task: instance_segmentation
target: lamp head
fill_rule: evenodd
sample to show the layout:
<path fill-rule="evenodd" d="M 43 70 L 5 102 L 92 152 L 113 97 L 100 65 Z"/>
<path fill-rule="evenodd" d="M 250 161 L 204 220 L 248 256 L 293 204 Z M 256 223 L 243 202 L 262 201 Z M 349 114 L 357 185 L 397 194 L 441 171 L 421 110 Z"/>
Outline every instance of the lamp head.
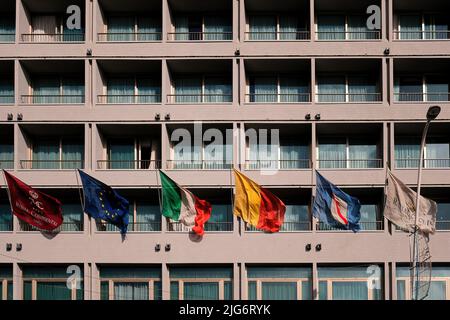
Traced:
<path fill-rule="evenodd" d="M 427 120 L 430 121 L 436 119 L 439 114 L 441 110 L 441 107 L 439 106 L 432 106 L 428 109 L 427 116 Z"/>

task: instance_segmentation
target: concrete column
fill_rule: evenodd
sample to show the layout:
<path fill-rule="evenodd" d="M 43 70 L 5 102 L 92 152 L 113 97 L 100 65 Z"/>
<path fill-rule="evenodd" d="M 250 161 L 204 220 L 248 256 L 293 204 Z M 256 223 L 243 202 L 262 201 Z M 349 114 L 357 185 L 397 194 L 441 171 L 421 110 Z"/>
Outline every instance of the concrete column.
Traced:
<path fill-rule="evenodd" d="M 381 0 L 381 4 L 380 8 L 381 14 L 381 39 L 384 40 L 388 38 L 388 27 L 387 23 L 388 19 L 387 15 L 389 14 L 387 11 L 387 7 L 386 0 Z"/>
<path fill-rule="evenodd" d="M 310 0 L 309 8 L 310 18 L 310 35 L 311 41 L 315 41 L 316 37 L 315 39 L 315 0 Z"/>
<path fill-rule="evenodd" d="M 19 60 L 15 59 L 14 62 L 14 67 L 13 65 L 14 71 L 14 106 L 17 106 L 20 102 L 21 97 L 20 96 L 20 92 L 19 87 L 20 85 L 19 80 L 20 68 L 21 68 Z M 16 117 L 16 114 L 13 113 L 14 117 Z"/>
<path fill-rule="evenodd" d="M 246 24 L 247 26 L 246 18 L 245 5 L 245 1 L 243 0 L 238 0 L 239 10 L 239 38 L 240 42 L 244 42 L 245 40 Z"/>
<path fill-rule="evenodd" d="M 170 300 L 170 278 L 169 271 L 168 267 L 166 263 L 163 263 L 162 266 L 161 281 L 162 279 L 162 299 L 165 300 Z"/>
<path fill-rule="evenodd" d="M 389 61 L 388 62 L 388 79 L 389 79 L 388 83 L 389 95 L 389 104 L 391 105 L 395 102 L 394 89 L 394 60 L 393 58 L 389 58 L 385 60 Z"/>
<path fill-rule="evenodd" d="M 386 5 L 387 13 L 386 11 L 382 14 L 385 14 L 387 18 L 387 24 L 386 22 L 387 28 L 387 33 L 389 42 L 390 41 L 394 40 L 394 32 L 393 34 L 394 29 L 393 20 L 394 20 L 393 7 L 393 0 L 386 0 L 387 2 L 387 7 Z"/>
<path fill-rule="evenodd" d="M 234 263 L 233 266 L 233 300 L 240 300 L 240 280 L 241 276 L 240 271 L 242 267 L 242 264 L 240 263 Z"/>
<path fill-rule="evenodd" d="M 239 68 L 239 74 L 240 94 L 240 106 L 242 106 L 245 104 L 246 100 L 247 84 L 246 80 L 245 67 L 244 59 L 241 58 L 238 66 Z"/>
<path fill-rule="evenodd" d="M 84 295 L 83 293 L 84 300 L 92 300 L 92 282 L 93 280 L 91 274 L 92 274 L 91 269 L 91 264 L 89 263 L 84 263 L 83 266 L 83 283 Z"/>
<path fill-rule="evenodd" d="M 91 288 L 91 300 L 99 300 L 101 299 L 101 295 L 100 293 L 101 289 L 100 282 L 100 274 L 99 269 L 97 264 L 93 263 L 91 263 L 90 272 L 90 278 L 91 279 L 87 280 L 91 282 L 90 286 Z"/>
<path fill-rule="evenodd" d="M 397 300 L 398 295 L 397 291 L 396 276 L 397 271 L 396 270 L 396 262 L 392 261 L 391 264 L 391 266 L 390 279 L 389 279 L 392 290 L 391 296 L 391 300 Z"/>
<path fill-rule="evenodd" d="M 23 298 L 23 280 L 22 271 L 18 263 L 13 263 L 13 299 L 16 300 L 22 300 Z"/>
<path fill-rule="evenodd" d="M 234 43 L 238 44 L 241 39 L 240 38 L 240 2 L 244 0 L 234 0 L 232 4 L 232 31 L 233 33 L 232 38 Z"/>
<path fill-rule="evenodd" d="M 391 271 L 390 264 L 389 262 L 385 262 L 384 265 L 384 299 L 386 300 L 390 300 L 391 295 L 390 290 L 391 285 L 390 280 L 392 277 Z"/>
<path fill-rule="evenodd" d="M 241 265 L 240 272 L 240 285 L 241 285 L 240 289 L 241 297 L 240 295 L 241 300 L 248 300 L 248 294 L 247 275 L 246 264 L 242 262 L 239 264 Z"/>
<path fill-rule="evenodd" d="M 171 32 L 171 18 L 169 4 L 168 5 L 168 0 L 163 0 L 162 3 L 162 43 L 168 42 L 167 41 L 168 37 L 168 33 Z"/>
<path fill-rule="evenodd" d="M 389 89 L 389 85 L 390 81 L 389 80 L 389 76 L 388 59 L 384 58 L 382 58 L 381 63 L 381 77 L 382 101 L 384 105 L 387 105 L 388 101 L 388 95 L 390 91 Z"/>
<path fill-rule="evenodd" d="M 318 276 L 317 263 L 314 262 L 312 265 L 312 280 L 311 278 L 312 284 L 312 300 L 319 300 L 319 281 Z"/>
<path fill-rule="evenodd" d="M 239 94 L 241 90 L 240 87 L 240 81 L 239 77 L 240 73 L 239 67 L 240 69 L 240 60 L 239 58 L 236 58 L 232 59 L 232 86 L 233 98 L 232 96 L 233 102 L 233 107 L 237 107 L 240 103 L 240 99 Z"/>
<path fill-rule="evenodd" d="M 310 61 L 311 75 L 310 79 L 311 83 L 310 82 L 311 92 L 311 102 L 314 107 L 316 100 L 316 59 L 314 58 L 313 57 Z M 314 118 L 314 115 L 312 115 L 312 118 Z"/>
<path fill-rule="evenodd" d="M 161 61 L 161 103 L 162 105 L 166 105 L 168 101 L 168 94 L 170 94 L 170 86 L 171 86 L 170 82 L 169 71 L 166 58 Z M 161 114 L 161 118 L 163 119 L 165 115 Z"/>

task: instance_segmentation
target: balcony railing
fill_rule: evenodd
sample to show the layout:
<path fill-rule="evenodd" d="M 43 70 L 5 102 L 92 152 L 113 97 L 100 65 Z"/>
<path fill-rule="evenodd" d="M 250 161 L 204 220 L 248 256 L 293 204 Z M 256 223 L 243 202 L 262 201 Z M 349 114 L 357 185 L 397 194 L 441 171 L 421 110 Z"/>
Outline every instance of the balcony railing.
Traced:
<path fill-rule="evenodd" d="M 311 102 L 311 97 L 310 93 L 283 94 L 266 94 L 253 93 L 249 94 L 246 94 L 246 102 L 249 103 L 306 103 Z"/>
<path fill-rule="evenodd" d="M 97 103 L 101 104 L 154 104 L 161 103 L 161 94 L 152 94 L 150 95 L 98 95 Z"/>
<path fill-rule="evenodd" d="M 159 221 L 156 221 L 152 222 L 133 222 L 128 224 L 127 232 L 156 232 L 161 231 L 161 222 Z M 96 223 L 98 232 L 99 231 L 106 232 L 115 232 L 120 230 L 115 226 L 106 222 L 102 221 L 97 221 Z"/>
<path fill-rule="evenodd" d="M 225 160 L 168 160 L 167 163 L 167 169 L 191 170 L 196 170 L 200 169 L 209 170 L 230 170 L 232 167 L 232 162 Z"/>
<path fill-rule="evenodd" d="M 84 33 L 58 33 L 54 34 L 22 34 L 21 37 L 22 42 L 40 43 L 52 43 L 83 42 L 85 41 L 85 37 Z"/>
<path fill-rule="evenodd" d="M 8 43 L 15 42 L 15 33 L 0 33 L 0 43 Z"/>
<path fill-rule="evenodd" d="M 85 104 L 85 95 L 21 95 L 21 103 L 26 104 Z"/>
<path fill-rule="evenodd" d="M 0 223 L 0 232 L 3 231 L 12 231 L 13 227 L 12 225 L 12 221 L 8 221 L 10 222 L 4 222 Z"/>
<path fill-rule="evenodd" d="M 381 31 L 371 30 L 369 31 L 345 31 L 340 32 L 330 31 L 331 32 L 325 31 L 320 31 L 316 32 L 317 40 L 322 41 L 343 41 L 374 40 L 381 40 Z"/>
<path fill-rule="evenodd" d="M 0 160 L 0 169 L 13 169 L 14 167 L 14 160 Z"/>
<path fill-rule="evenodd" d="M 233 38 L 233 32 L 169 32 L 168 35 L 168 40 L 173 41 L 231 41 Z"/>
<path fill-rule="evenodd" d="M 145 42 L 162 41 L 162 32 L 148 32 L 126 33 L 113 33 L 109 32 L 107 33 L 98 33 L 97 38 L 99 42 Z"/>
<path fill-rule="evenodd" d="M 380 102 L 382 98 L 382 93 L 363 93 L 359 94 L 355 93 L 339 94 L 316 93 L 317 102 L 336 103 L 371 102 Z"/>
<path fill-rule="evenodd" d="M 57 228 L 53 230 L 49 231 L 43 231 L 46 232 L 50 233 L 69 232 L 82 232 L 83 230 L 83 222 L 81 221 L 73 221 L 71 222 L 64 222 Z M 26 223 L 20 222 L 20 230 L 23 231 L 31 232 L 36 231 L 42 231 L 37 228 L 33 226 Z"/>
<path fill-rule="evenodd" d="M 211 103 L 211 104 L 230 103 L 232 102 L 232 94 L 171 94 L 167 96 L 167 102 L 177 104 L 193 104 L 202 103 L 206 104 Z"/>
<path fill-rule="evenodd" d="M 284 221 L 284 222 L 280 229 L 280 232 L 285 232 L 304 231 L 310 231 L 311 229 L 311 222 L 309 221 L 289 222 Z M 263 231 L 259 230 L 253 226 L 252 226 L 248 224 L 246 226 L 246 231 L 251 232 L 261 232 Z"/>
<path fill-rule="evenodd" d="M 283 31 L 277 32 L 256 32 L 253 31 L 245 33 L 245 40 L 252 41 L 289 41 L 310 40 L 310 31 L 299 31 L 287 32 Z"/>
<path fill-rule="evenodd" d="M 450 39 L 450 31 L 400 31 L 396 30 L 395 32 L 394 30 L 394 39 L 397 40 L 407 40 L 405 41 L 412 40 L 445 40 Z"/>
<path fill-rule="evenodd" d="M 348 159 L 346 160 L 318 160 L 318 168 L 325 169 L 329 168 L 330 169 L 362 169 L 383 168 L 383 159 Z"/>
<path fill-rule="evenodd" d="M 384 221 L 370 221 L 368 222 L 360 222 L 359 224 L 361 228 L 361 231 L 370 231 L 383 230 L 384 228 Z M 323 222 L 319 221 L 317 225 L 316 226 L 316 230 L 321 231 L 347 231 L 338 228 L 334 228 Z"/>
<path fill-rule="evenodd" d="M 227 222 L 207 222 L 204 227 L 206 232 L 228 232 L 233 231 L 233 224 L 232 220 Z M 182 223 L 178 222 L 170 222 L 168 226 L 168 231 L 177 232 L 188 232 L 192 229 L 189 227 L 184 226 Z"/>
<path fill-rule="evenodd" d="M 311 168 L 311 160 L 307 159 L 300 159 L 298 160 L 246 160 L 245 165 L 246 170 L 270 169 L 290 170 L 291 169 L 307 169 Z"/>
<path fill-rule="evenodd" d="M 0 95 L 0 104 L 14 104 L 14 95 Z"/>
<path fill-rule="evenodd" d="M 450 168 L 450 159 L 424 159 L 422 165 L 425 168 Z M 419 163 L 420 159 L 408 158 L 404 158 L 406 159 L 396 159 L 396 168 L 400 169 L 401 168 L 418 168 Z"/>
<path fill-rule="evenodd" d="M 146 170 L 151 169 L 155 170 L 161 168 L 161 160 L 97 160 L 97 168 L 101 170 Z"/>
<path fill-rule="evenodd" d="M 436 230 L 450 230 L 450 221 L 446 220 L 437 220 L 436 223 Z"/>
<path fill-rule="evenodd" d="M 84 160 L 20 160 L 20 169 L 45 170 L 61 170 L 80 169 L 84 169 Z"/>
<path fill-rule="evenodd" d="M 448 92 L 436 93 L 426 93 L 418 92 L 416 93 L 394 93 L 394 97 L 396 102 L 419 102 L 440 101 L 450 101 L 450 93 Z"/>

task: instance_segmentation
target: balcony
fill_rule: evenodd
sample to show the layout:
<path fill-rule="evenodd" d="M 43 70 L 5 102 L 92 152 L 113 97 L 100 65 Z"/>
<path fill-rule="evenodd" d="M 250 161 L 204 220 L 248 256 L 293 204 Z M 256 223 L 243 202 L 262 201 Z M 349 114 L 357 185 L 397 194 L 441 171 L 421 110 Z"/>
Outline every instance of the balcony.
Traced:
<path fill-rule="evenodd" d="M 36 105 L 43 104 L 47 105 L 52 104 L 59 104 L 57 105 L 66 104 L 85 104 L 85 98 L 84 94 L 72 95 L 64 94 L 66 95 L 52 95 L 36 94 L 34 95 L 21 95 L 21 104 Z M 55 91 L 58 90 L 55 86 Z"/>
<path fill-rule="evenodd" d="M 373 59 L 362 59 L 358 60 L 350 59 L 341 59 L 337 60 L 329 59 L 318 59 L 316 62 L 316 70 L 317 74 L 316 79 L 317 84 L 316 102 L 321 103 L 377 103 L 382 101 L 381 84 L 381 64 L 379 60 Z"/>
<path fill-rule="evenodd" d="M 97 169 L 102 170 L 154 170 L 161 169 L 161 160 L 97 160 Z"/>
<path fill-rule="evenodd" d="M 60 226 L 55 229 L 49 231 L 47 230 L 41 232 L 47 233 L 56 234 L 63 232 L 83 232 L 83 222 L 63 222 Z M 36 232 L 41 230 L 31 225 L 24 223 L 20 223 L 20 231 L 31 232 Z"/>
<path fill-rule="evenodd" d="M 157 222 L 132 222 L 128 224 L 127 232 L 160 232 L 161 230 L 161 222 L 159 221 Z M 96 225 L 97 225 L 97 231 L 104 232 L 119 232 L 119 229 L 115 226 L 111 224 L 107 223 L 103 221 L 98 221 Z"/>
<path fill-rule="evenodd" d="M 105 105 L 118 105 L 157 104 L 161 103 L 161 61 L 125 60 L 116 61 L 108 60 L 100 60 L 98 63 L 98 71 L 97 75 L 102 82 L 102 86 L 97 89 L 97 104 Z"/>
<path fill-rule="evenodd" d="M 84 1 L 80 0 L 75 0 L 71 1 L 65 0 L 61 1 L 53 0 L 48 1 L 44 4 L 39 4 L 30 0 L 22 0 L 24 10 L 25 14 L 20 17 L 24 23 L 20 24 L 20 41 L 24 43 L 83 43 L 85 40 L 85 11 Z M 69 27 L 66 21 L 68 17 L 66 13 L 67 7 L 71 5 L 78 5 L 81 9 L 81 25 L 79 29 Z"/>
<path fill-rule="evenodd" d="M 360 222 L 361 231 L 369 231 L 384 230 L 384 221 L 371 221 L 367 222 Z M 341 229 L 332 227 L 323 222 L 319 222 L 316 226 L 316 230 L 321 231 L 344 231 Z"/>
<path fill-rule="evenodd" d="M 246 160 L 245 165 L 245 170 L 257 170 L 261 169 L 268 170 L 275 170 L 273 169 L 286 170 L 309 169 L 313 166 L 310 159 L 299 159 L 297 160 Z"/>
<path fill-rule="evenodd" d="M 231 221 L 229 222 L 207 222 L 204 227 L 205 232 L 229 232 L 233 231 L 233 222 Z M 191 228 L 187 227 L 184 225 L 178 222 L 169 222 L 168 229 L 168 231 L 175 232 L 187 232 L 191 231 Z"/>
<path fill-rule="evenodd" d="M 20 169 L 35 170 L 63 170 L 84 169 L 84 160 L 20 160 Z"/>
<path fill-rule="evenodd" d="M 15 10 L 16 12 L 15 5 L 15 0 L 4 0 L 0 9 L 0 43 L 11 43 L 15 42 Z"/>
<path fill-rule="evenodd" d="M 14 169 L 14 130 L 12 125 L 0 125 L 0 132 L 2 133 L 0 136 L 0 169 Z"/>
<path fill-rule="evenodd" d="M 231 60 L 216 60 L 186 61 L 172 60 L 168 61 L 171 83 L 171 90 L 167 97 L 167 103 L 172 104 L 231 104 L 233 100 L 232 83 L 232 71 Z"/>
<path fill-rule="evenodd" d="M 15 102 L 14 91 L 15 93 L 14 86 L 14 61 L 2 60 L 4 61 L 0 61 L 0 105 L 5 105 L 14 104 Z M 0 29 L 1 27 L 1 20 L 0 22 Z"/>
<path fill-rule="evenodd" d="M 280 94 L 258 93 L 251 93 L 246 95 L 246 103 L 307 103 L 311 102 L 311 93 L 290 93 Z"/>
<path fill-rule="evenodd" d="M 316 39 L 320 41 L 354 41 L 381 40 L 381 31 L 371 31 L 367 30 L 368 31 L 320 31 L 316 32 Z"/>
<path fill-rule="evenodd" d="M 191 170 L 231 170 L 234 165 L 226 160 L 169 160 L 168 159 L 166 169 Z"/>
<path fill-rule="evenodd" d="M 233 33 L 230 31 L 227 32 L 222 32 L 168 32 L 168 40 L 173 41 L 229 41 L 233 40 Z M 231 26 L 228 28 L 231 29 Z"/>
<path fill-rule="evenodd" d="M 328 159 L 326 160 L 317 160 L 318 164 L 318 168 L 323 169 L 327 168 L 338 169 L 366 169 L 383 168 L 383 159 L 352 159 L 344 160 Z"/>
<path fill-rule="evenodd" d="M 14 169 L 14 160 L 5 160 L 1 159 L 0 162 L 0 169 L 4 169 L 7 170 L 12 169 L 10 170 Z"/>
<path fill-rule="evenodd" d="M 432 168 L 441 169 L 450 168 L 450 158 L 446 158 L 448 159 L 423 159 L 422 166 L 424 168 Z M 418 158 L 396 158 L 395 163 L 396 163 L 396 167 L 397 169 L 404 168 L 418 168 L 418 166 L 420 159 Z"/>
<path fill-rule="evenodd" d="M 277 31 L 273 32 L 255 31 L 245 32 L 245 40 L 250 41 L 291 41 L 310 40 L 310 31 L 281 31 L 277 32 Z"/>

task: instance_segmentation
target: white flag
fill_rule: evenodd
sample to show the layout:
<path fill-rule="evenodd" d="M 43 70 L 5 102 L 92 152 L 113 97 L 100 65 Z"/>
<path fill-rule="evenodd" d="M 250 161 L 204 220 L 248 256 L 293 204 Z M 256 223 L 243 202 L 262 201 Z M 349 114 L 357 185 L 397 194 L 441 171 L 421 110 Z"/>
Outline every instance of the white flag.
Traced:
<path fill-rule="evenodd" d="M 408 232 L 414 232 L 415 223 L 416 201 L 417 193 L 408 187 L 388 170 L 388 179 L 386 203 L 384 214 L 385 217 L 401 229 Z M 420 199 L 420 205 L 418 227 L 424 234 L 433 234 L 435 231 L 437 205 L 434 201 L 421 196 Z"/>

